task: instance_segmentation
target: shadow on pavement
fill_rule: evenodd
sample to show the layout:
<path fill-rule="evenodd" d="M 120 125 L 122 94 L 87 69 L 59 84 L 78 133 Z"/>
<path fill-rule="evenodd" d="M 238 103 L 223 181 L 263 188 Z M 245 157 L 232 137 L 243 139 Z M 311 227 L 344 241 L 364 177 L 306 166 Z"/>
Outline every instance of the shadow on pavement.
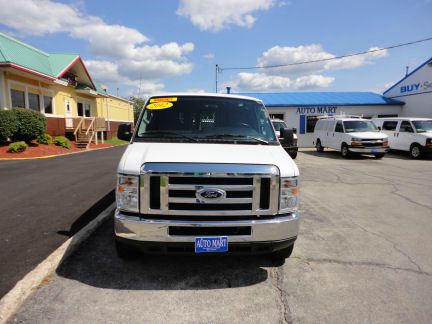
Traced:
<path fill-rule="evenodd" d="M 338 151 L 334 150 L 324 150 L 323 152 L 311 151 L 301 151 L 302 154 L 305 154 L 313 156 L 331 159 L 345 160 Z M 372 155 L 367 155 L 355 154 L 349 156 L 348 160 L 376 160 L 376 158 Z"/>
<path fill-rule="evenodd" d="M 113 189 L 88 209 L 78 218 L 73 222 L 68 230 L 61 230 L 57 231 L 58 234 L 63 235 L 70 237 L 77 233 L 108 207 L 111 203 L 115 201 L 115 190 Z"/>
<path fill-rule="evenodd" d="M 244 256 L 174 256 L 168 255 L 155 256 L 143 255 L 136 260 L 124 261 L 117 256 L 115 249 L 113 235 L 113 221 L 111 217 L 110 220 L 106 222 L 72 255 L 63 262 L 57 269 L 57 274 L 65 278 L 78 281 L 91 286 L 102 288 L 126 290 L 196 290 L 229 288 L 250 286 L 266 280 L 268 276 L 267 271 L 261 267 L 272 266 L 271 260 L 264 256 L 256 257 Z"/>

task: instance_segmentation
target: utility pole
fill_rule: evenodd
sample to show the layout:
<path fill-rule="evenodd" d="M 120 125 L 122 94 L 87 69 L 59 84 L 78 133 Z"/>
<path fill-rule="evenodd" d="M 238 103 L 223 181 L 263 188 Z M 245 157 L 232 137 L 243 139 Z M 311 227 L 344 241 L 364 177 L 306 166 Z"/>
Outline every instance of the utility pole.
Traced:
<path fill-rule="evenodd" d="M 215 92 L 218 93 L 218 77 L 219 67 L 217 63 L 215 66 Z"/>

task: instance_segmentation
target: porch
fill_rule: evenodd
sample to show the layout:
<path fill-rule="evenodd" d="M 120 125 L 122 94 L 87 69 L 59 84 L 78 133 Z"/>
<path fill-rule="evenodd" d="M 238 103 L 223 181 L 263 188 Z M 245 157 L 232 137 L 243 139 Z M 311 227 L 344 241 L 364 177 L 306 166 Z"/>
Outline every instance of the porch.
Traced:
<path fill-rule="evenodd" d="M 75 140 L 76 146 L 80 148 L 84 148 L 88 149 L 93 141 L 93 143 L 98 144 L 99 139 L 104 144 L 104 133 L 107 130 L 105 118 L 101 117 L 75 117 L 71 118 L 64 118 L 65 128 L 65 134 L 72 134 Z"/>

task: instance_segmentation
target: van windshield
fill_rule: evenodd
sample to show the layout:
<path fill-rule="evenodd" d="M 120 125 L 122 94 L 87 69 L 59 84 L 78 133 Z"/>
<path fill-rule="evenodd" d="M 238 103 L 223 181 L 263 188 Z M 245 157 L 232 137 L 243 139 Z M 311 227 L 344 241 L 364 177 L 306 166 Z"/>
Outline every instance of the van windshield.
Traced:
<path fill-rule="evenodd" d="M 418 133 L 427 132 L 432 132 L 432 120 L 414 120 L 416 121 L 412 121 L 416 130 Z"/>
<path fill-rule="evenodd" d="M 359 132 L 378 132 L 378 129 L 374 123 L 370 121 L 366 120 L 354 120 L 352 121 L 345 121 L 343 122 L 345 130 L 346 133 Z"/>
<path fill-rule="evenodd" d="M 225 142 L 239 144 L 278 144 L 266 108 L 260 103 L 253 100 L 206 96 L 177 96 L 175 97 L 153 97 L 148 100 L 144 109 L 134 140 L 152 142 Z"/>

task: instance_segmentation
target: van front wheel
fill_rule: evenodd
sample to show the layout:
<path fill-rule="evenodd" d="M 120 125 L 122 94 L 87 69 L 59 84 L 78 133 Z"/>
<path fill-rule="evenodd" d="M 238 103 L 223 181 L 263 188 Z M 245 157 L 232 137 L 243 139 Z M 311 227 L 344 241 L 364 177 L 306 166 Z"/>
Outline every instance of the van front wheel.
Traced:
<path fill-rule="evenodd" d="M 320 139 L 317 139 L 316 143 L 316 147 L 315 145 L 317 152 L 323 152 L 324 150 L 324 148 L 321 143 Z"/>
<path fill-rule="evenodd" d="M 421 147 L 417 144 L 413 144 L 410 149 L 410 154 L 411 158 L 416 159 L 420 158 L 421 156 Z"/>
<path fill-rule="evenodd" d="M 341 154 L 343 158 L 348 158 L 350 156 L 350 152 L 347 144 L 343 143 L 345 144 L 342 144 L 341 150 Z"/>

